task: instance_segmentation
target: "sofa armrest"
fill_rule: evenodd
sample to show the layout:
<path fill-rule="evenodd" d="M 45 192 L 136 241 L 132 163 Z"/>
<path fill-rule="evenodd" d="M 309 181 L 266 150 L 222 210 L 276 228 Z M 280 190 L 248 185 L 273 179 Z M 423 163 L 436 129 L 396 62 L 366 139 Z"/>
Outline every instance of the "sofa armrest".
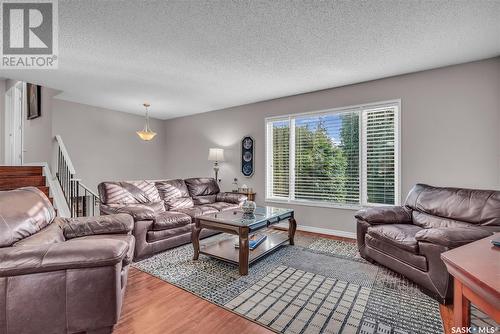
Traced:
<path fill-rule="evenodd" d="M 376 207 L 363 209 L 359 211 L 355 214 L 355 218 L 359 220 L 364 221 L 372 225 L 391 224 L 412 224 L 412 218 L 411 211 L 405 207 L 399 206 L 385 206 L 383 207 Z"/>
<path fill-rule="evenodd" d="M 127 243 L 121 240 L 107 239 L 94 240 L 88 239 L 86 240 L 76 240 L 69 242 L 63 242 L 52 244 L 48 244 L 33 246 L 25 246 L 0 248 L 0 277 L 37 273 L 61 270 L 72 269 L 90 268 L 108 266 L 113 266 L 121 262 L 126 255 L 129 247 Z"/>
<path fill-rule="evenodd" d="M 237 204 L 241 205 L 246 199 L 247 201 L 247 196 L 242 194 L 237 193 L 225 192 L 220 192 L 222 193 L 218 193 L 216 197 L 216 201 L 220 202 L 224 202 Z"/>
<path fill-rule="evenodd" d="M 477 240 L 485 238 L 493 234 L 493 233 L 479 228 L 469 227 L 442 227 L 436 228 L 424 229 L 416 233 L 415 237 L 418 242 L 426 242 L 443 246 L 449 249 L 459 247 Z"/>
<path fill-rule="evenodd" d="M 133 218 L 128 214 L 115 214 L 111 215 L 90 217 L 72 218 L 56 218 L 59 220 L 63 230 L 64 237 L 67 239 L 75 238 L 93 235 L 106 234 L 128 234 L 132 231 L 134 224 Z"/>
<path fill-rule="evenodd" d="M 126 205 L 112 205 L 100 204 L 100 210 L 101 214 L 107 215 L 123 213 L 131 215 L 135 220 L 151 220 L 155 219 L 156 215 L 155 211 L 152 207 L 145 205 L 140 204 Z"/>

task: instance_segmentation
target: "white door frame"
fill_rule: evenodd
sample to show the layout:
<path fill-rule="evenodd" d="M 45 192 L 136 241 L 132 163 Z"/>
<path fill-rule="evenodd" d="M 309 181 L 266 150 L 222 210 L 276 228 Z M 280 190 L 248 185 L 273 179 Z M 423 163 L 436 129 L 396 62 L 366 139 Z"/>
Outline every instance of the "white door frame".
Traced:
<path fill-rule="evenodd" d="M 23 138 L 24 118 L 24 82 L 18 82 L 5 93 L 5 165 L 22 165 L 23 161 L 23 148 L 24 142 Z"/>

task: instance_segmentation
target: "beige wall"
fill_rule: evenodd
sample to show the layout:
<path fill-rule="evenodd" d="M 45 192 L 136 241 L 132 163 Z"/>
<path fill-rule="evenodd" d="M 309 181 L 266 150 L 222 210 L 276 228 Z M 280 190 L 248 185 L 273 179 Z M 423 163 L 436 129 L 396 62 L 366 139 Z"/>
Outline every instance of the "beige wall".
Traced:
<path fill-rule="evenodd" d="M 31 120 L 27 120 L 26 110 L 23 111 L 22 121 L 24 126 L 23 133 L 23 163 L 44 162 L 49 161 L 52 144 L 52 98 L 56 91 L 50 88 L 42 87 L 41 94 L 41 117 Z M 7 79 L 8 80 L 0 80 L 0 164 L 5 163 L 5 146 L 4 142 L 5 138 L 5 95 L 6 91 L 14 86 L 19 81 Z"/>
<path fill-rule="evenodd" d="M 26 162 L 49 161 L 53 135 L 60 134 L 65 142 L 79 176 L 93 190 L 103 180 L 178 178 L 213 175 L 212 163 L 207 161 L 208 147 L 222 147 L 226 149 L 226 161 L 221 166 L 222 189 L 230 191 L 232 179 L 238 177 L 240 185 L 245 183 L 257 190 L 257 203 L 264 204 L 265 145 L 264 121 L 265 117 L 395 99 L 401 99 L 402 191 L 403 197 L 415 182 L 420 182 L 441 185 L 500 189 L 500 58 L 422 72 L 289 97 L 166 121 L 152 120 L 152 127 L 159 135 L 151 142 L 142 142 L 134 132 L 142 127 L 145 118 L 115 111 L 53 99 L 55 91 L 47 88 L 42 89 L 42 118 L 25 122 L 24 146 Z M 353 210 L 291 205 L 296 211 L 299 224 L 354 233 Z M 240 139 L 246 135 L 252 135 L 256 141 L 255 175 L 249 179 L 240 174 Z M 3 133 L 3 83 L 7 88 L 12 80 L 0 81 L 0 119 Z"/>
<path fill-rule="evenodd" d="M 77 175 L 83 183 L 95 191 L 98 183 L 107 180 L 159 179 L 166 173 L 163 164 L 165 154 L 164 145 L 165 141 L 163 121 L 151 119 L 151 128 L 159 134 L 152 142 L 145 142 L 139 139 L 135 132 L 143 128 L 144 124 L 144 117 L 129 114 L 60 100 L 53 99 L 52 105 L 53 117 L 53 135 L 61 135 L 73 162 Z"/>
<path fill-rule="evenodd" d="M 144 127 L 144 117 L 124 113 L 56 99 L 57 91 L 46 87 L 42 87 L 41 98 L 42 104 L 41 117 L 29 121 L 23 114 L 24 130 L 23 137 L 24 163 L 43 162 L 48 162 L 51 166 L 54 173 L 56 172 L 54 156 L 54 138 L 57 133 L 61 135 L 70 155 L 77 173 L 82 182 L 93 190 L 97 190 L 97 184 L 104 180 L 116 180 L 160 178 L 164 175 L 163 163 L 165 159 L 164 142 L 164 126 L 163 121 L 152 119 L 151 126 L 159 135 L 151 142 L 141 141 L 134 132 Z M 16 84 L 16 80 L 0 80 L 0 164 L 4 162 L 4 102 L 5 90 Z"/>
<path fill-rule="evenodd" d="M 401 166 L 402 193 L 404 197 L 414 183 L 421 182 L 435 185 L 500 189 L 500 57 L 488 60 L 421 72 L 263 102 L 165 121 L 165 142 L 166 157 L 164 168 L 165 176 L 171 178 L 213 175 L 211 163 L 207 159 L 208 147 L 222 147 L 226 149 L 226 160 L 221 167 L 222 188 L 229 191 L 233 177 L 257 190 L 257 202 L 262 204 L 264 199 L 265 157 L 265 117 L 396 99 L 401 99 Z M 322 228 L 354 232 L 355 226 L 352 210 L 288 205 L 296 209 L 299 224 Z M 240 139 L 246 135 L 254 136 L 256 143 L 255 175 L 248 179 L 239 172 Z"/>
<path fill-rule="evenodd" d="M 27 120 L 26 107 L 23 116 L 24 127 L 23 140 L 23 151 L 24 149 L 23 160 L 24 163 L 45 162 L 50 162 L 50 158 L 53 146 L 52 125 L 52 105 L 53 97 L 58 91 L 45 87 L 41 87 L 41 116 L 35 119 Z"/>
<path fill-rule="evenodd" d="M 1 93 L 0 101 L 1 105 L 0 106 L 0 154 L 1 152 L 0 160 L 0 164 L 5 163 L 5 135 L 6 137 L 5 129 L 6 125 L 5 122 L 6 120 L 5 115 L 6 111 L 5 104 L 6 103 L 5 96 L 6 92 L 18 82 L 16 80 L 6 79 L 2 79 L 0 86 L 0 95 Z"/>
<path fill-rule="evenodd" d="M 6 90 L 5 89 L 6 80 L 2 79 L 0 79 L 0 164 L 1 166 L 4 162 L 5 158 L 5 141 L 4 143 L 5 137 L 5 94 Z"/>

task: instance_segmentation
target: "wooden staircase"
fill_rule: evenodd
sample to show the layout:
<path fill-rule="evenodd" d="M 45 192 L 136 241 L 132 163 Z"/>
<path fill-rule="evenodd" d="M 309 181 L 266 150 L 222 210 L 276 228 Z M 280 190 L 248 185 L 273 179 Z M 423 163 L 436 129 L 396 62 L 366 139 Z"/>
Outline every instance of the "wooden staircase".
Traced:
<path fill-rule="evenodd" d="M 36 187 L 45 193 L 45 194 L 53 204 L 53 200 L 49 194 L 49 188 L 46 183 L 46 179 L 43 175 L 43 167 L 39 166 L 0 166 L 0 191 L 9 190 L 30 186 Z"/>

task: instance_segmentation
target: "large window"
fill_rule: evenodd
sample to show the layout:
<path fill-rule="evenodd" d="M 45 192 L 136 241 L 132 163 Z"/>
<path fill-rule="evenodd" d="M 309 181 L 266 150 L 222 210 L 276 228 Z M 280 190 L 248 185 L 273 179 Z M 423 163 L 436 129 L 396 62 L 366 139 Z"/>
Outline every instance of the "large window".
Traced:
<path fill-rule="evenodd" d="M 399 164 L 398 160 L 399 138 L 398 127 L 399 101 L 389 103 L 358 106 L 319 112 L 284 116 L 266 119 L 266 200 L 271 200 L 330 206 L 388 205 L 399 204 L 398 178 Z"/>

